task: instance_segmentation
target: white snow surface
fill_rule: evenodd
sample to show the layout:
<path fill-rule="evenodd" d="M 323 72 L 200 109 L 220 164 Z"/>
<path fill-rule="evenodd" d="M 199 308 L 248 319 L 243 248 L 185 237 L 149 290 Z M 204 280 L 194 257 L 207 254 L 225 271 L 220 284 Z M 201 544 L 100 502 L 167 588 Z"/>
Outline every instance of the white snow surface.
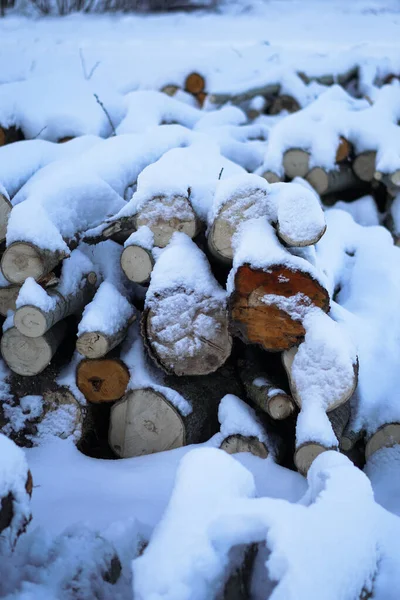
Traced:
<path fill-rule="evenodd" d="M 150 284 L 146 297 L 146 307 L 150 307 L 155 300 L 155 296 L 169 290 L 176 290 L 180 288 L 187 293 L 197 292 L 204 297 L 212 297 L 221 303 L 225 303 L 226 293 L 213 276 L 207 258 L 192 240 L 186 234 L 175 232 L 172 237 L 167 247 L 160 252 L 152 272 Z"/>
<path fill-rule="evenodd" d="M 154 244 L 154 235 L 148 226 L 140 226 L 139 229 L 131 234 L 124 243 L 124 248 L 131 246 L 138 246 L 149 251 L 153 250 Z"/>
<path fill-rule="evenodd" d="M 3 500 L 11 493 L 13 515 L 9 526 L 5 531 L 8 536 L 9 544 L 14 545 L 17 536 L 24 526 L 29 522 L 31 515 L 29 496 L 25 488 L 28 476 L 28 464 L 25 456 L 23 450 L 2 434 L 0 434 L 0 499 Z"/>
<path fill-rule="evenodd" d="M 44 312 L 48 312 L 55 308 L 56 304 L 56 298 L 48 294 L 44 288 L 35 281 L 32 277 L 28 277 L 20 288 L 16 302 L 16 309 L 26 305 L 34 306 L 40 309 Z"/>
<path fill-rule="evenodd" d="M 321 267 L 325 269 L 329 280 L 329 291 L 340 290 L 332 304 L 331 314 L 335 320 L 343 324 L 356 346 L 360 364 L 358 391 L 359 400 L 356 410 L 355 428 L 364 429 L 372 435 L 382 424 L 400 421 L 398 383 L 398 371 L 395 365 L 400 331 L 400 321 L 396 307 L 400 291 L 400 276 L 399 267 L 400 249 L 394 246 L 390 233 L 382 227 L 363 227 L 355 223 L 349 214 L 336 210 L 328 210 L 326 216 L 328 225 L 327 232 L 317 246 L 317 258 Z"/>

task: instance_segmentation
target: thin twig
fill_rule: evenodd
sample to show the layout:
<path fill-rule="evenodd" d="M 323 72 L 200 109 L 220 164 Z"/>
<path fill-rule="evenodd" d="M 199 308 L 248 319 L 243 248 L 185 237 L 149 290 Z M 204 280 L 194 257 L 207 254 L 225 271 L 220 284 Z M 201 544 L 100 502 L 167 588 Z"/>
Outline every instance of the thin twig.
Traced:
<path fill-rule="evenodd" d="M 32 138 L 30 138 L 34 140 L 38 138 L 45 129 L 47 129 L 47 125 L 45 126 Z"/>
<path fill-rule="evenodd" d="M 218 180 L 222 180 L 221 179 L 223 173 L 224 167 L 222 167 L 220 172 L 219 175 Z"/>
<path fill-rule="evenodd" d="M 104 105 L 99 98 L 97 94 L 94 94 L 94 96 L 97 102 L 100 106 L 104 112 L 108 120 L 112 130 L 112 135 L 115 136 L 117 135 L 116 131 L 110 116 L 107 110 Z"/>

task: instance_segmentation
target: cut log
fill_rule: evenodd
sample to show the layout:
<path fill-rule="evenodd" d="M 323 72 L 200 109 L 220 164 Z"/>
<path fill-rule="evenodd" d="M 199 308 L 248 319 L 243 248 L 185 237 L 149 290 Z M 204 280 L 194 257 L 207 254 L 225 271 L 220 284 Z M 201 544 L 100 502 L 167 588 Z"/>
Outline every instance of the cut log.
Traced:
<path fill-rule="evenodd" d="M 292 96 L 283 94 L 276 97 L 272 102 L 268 109 L 268 113 L 271 115 L 275 115 L 279 114 L 283 111 L 287 111 L 289 113 L 293 113 L 299 111 L 301 107 L 297 100 Z"/>
<path fill-rule="evenodd" d="M 6 237 L 7 225 L 8 219 L 12 208 L 12 204 L 4 194 L 3 195 L 0 190 L 0 243 L 4 242 Z"/>
<path fill-rule="evenodd" d="M 238 189 L 232 192 L 232 186 L 229 182 L 222 182 L 218 188 L 215 197 L 215 203 L 219 205 L 209 231 L 207 240 L 209 249 L 212 255 L 223 263 L 228 264 L 232 263 L 233 255 L 232 238 L 242 223 L 247 220 L 258 216 L 265 215 L 273 218 L 272 211 L 268 199 L 269 188 L 262 178 L 252 175 L 248 175 L 248 185 L 241 185 L 242 179 L 238 180 Z M 224 194 L 225 184 L 229 193 Z"/>
<path fill-rule="evenodd" d="M 47 289 L 47 295 L 55 299 L 55 307 L 50 310 L 44 310 L 38 306 L 30 305 L 24 305 L 16 309 L 14 317 L 14 324 L 20 333 L 28 337 L 35 338 L 42 336 L 57 323 L 70 315 L 80 313 L 88 302 L 92 299 L 96 288 L 97 277 L 95 272 L 89 272 L 85 281 L 79 285 L 66 296 L 56 289 Z"/>
<path fill-rule="evenodd" d="M 154 265 L 154 259 L 152 254 L 152 250 L 154 245 L 154 236 L 150 229 L 147 227 L 139 230 L 130 236 L 124 245 L 124 249 L 121 255 L 121 265 L 122 269 L 129 280 L 139 284 L 144 284 L 149 282 Z"/>
<path fill-rule="evenodd" d="M 376 155 L 376 151 L 367 151 L 361 153 L 355 157 L 352 167 L 354 172 L 358 178 L 362 181 L 367 182 L 371 182 L 374 178 L 375 173 Z"/>
<path fill-rule="evenodd" d="M 21 284 L 29 277 L 33 277 L 36 281 L 51 271 L 66 255 L 62 252 L 42 249 L 35 245 L 27 242 L 15 242 L 6 248 L 1 260 L 1 269 L 4 276 L 10 283 L 17 284 Z"/>
<path fill-rule="evenodd" d="M 8 310 L 15 311 L 16 307 L 16 300 L 18 296 L 20 290 L 20 286 L 11 285 L 4 287 L 0 287 L 0 315 L 6 317 Z"/>
<path fill-rule="evenodd" d="M 160 91 L 165 94 L 171 97 L 173 97 L 178 91 L 180 89 L 179 86 L 172 84 L 168 84 L 164 86 L 163 86 Z"/>
<path fill-rule="evenodd" d="M 77 368 L 76 379 L 78 388 L 89 402 L 98 403 L 103 403 L 112 402 L 120 399 L 125 393 L 130 377 L 128 368 L 123 361 L 117 358 L 106 358 L 100 359 L 85 359 L 80 362 Z"/>
<path fill-rule="evenodd" d="M 9 128 L 4 128 L 0 126 L 0 147 L 5 145 L 23 140 L 24 138 L 22 131 L 18 128 L 14 126 L 8 127 Z"/>
<path fill-rule="evenodd" d="M 248 452 L 258 457 L 263 459 L 268 457 L 268 451 L 265 445 L 253 436 L 244 436 L 240 434 L 235 434 L 227 437 L 220 446 L 220 448 L 229 454 L 234 454 L 244 452 Z"/>
<path fill-rule="evenodd" d="M 123 341 L 126 336 L 129 325 L 128 323 L 127 325 L 115 333 L 110 335 L 97 331 L 83 333 L 77 338 L 76 349 L 84 358 L 93 359 L 102 358 Z"/>
<path fill-rule="evenodd" d="M 161 373 L 155 371 L 146 354 L 143 342 L 135 323 L 128 334 L 129 338 L 122 357 L 131 374 L 130 387 L 123 399 L 111 408 L 109 441 L 112 448 L 121 457 L 133 456 L 162 451 L 189 443 L 204 442 L 218 432 L 218 409 L 221 398 L 227 394 L 240 394 L 241 388 L 233 361 L 229 361 L 216 372 L 202 376 L 182 376 L 168 375 L 162 380 Z M 135 419 L 128 416 L 135 415 Z"/>
<path fill-rule="evenodd" d="M 4 332 L 1 341 L 1 353 L 6 363 L 12 371 L 21 375 L 28 376 L 34 376 L 41 372 L 47 367 L 64 337 L 66 332 L 66 326 L 65 322 L 59 322 L 42 336 L 34 338 L 29 338 L 21 334 L 16 327 L 12 327 Z"/>
<path fill-rule="evenodd" d="M 338 170 L 326 171 L 325 169 L 318 167 L 312 169 L 306 174 L 306 179 L 319 195 L 331 194 L 347 190 L 353 188 L 359 184 L 359 181 L 349 165 L 342 165 Z"/>
<path fill-rule="evenodd" d="M 206 84 L 203 76 L 198 73 L 194 72 L 187 76 L 184 87 L 186 91 L 194 95 L 204 92 Z"/>
<path fill-rule="evenodd" d="M 204 107 L 203 106 L 207 98 L 207 94 L 204 92 L 199 92 L 196 96 L 197 101 L 200 107 Z"/>
<path fill-rule="evenodd" d="M 370 438 L 367 442 L 365 450 L 365 456 L 367 460 L 376 452 L 382 448 L 390 448 L 400 443 L 400 423 L 389 423 L 380 427 Z"/>
<path fill-rule="evenodd" d="M 322 444 L 317 442 L 309 441 L 299 446 L 296 450 L 294 460 L 297 469 L 302 475 L 306 476 L 309 469 L 315 458 L 325 451 L 338 449 L 334 447 L 327 447 Z M 334 410 L 328 413 L 328 417 L 331 423 L 332 427 L 339 444 L 344 430 L 350 418 L 350 403 L 346 402 Z"/>
<path fill-rule="evenodd" d="M 286 175 L 289 179 L 293 179 L 296 177 L 300 177 L 305 178 L 309 170 L 310 154 L 304 150 L 300 149 L 290 149 L 285 152 L 283 158 L 283 165 L 284 171 Z"/>
<path fill-rule="evenodd" d="M 175 232 L 181 232 L 193 238 L 200 232 L 201 225 L 190 203 L 189 197 L 179 196 L 164 196 L 160 195 L 149 199 L 139 210 L 135 217 L 135 230 L 145 225 L 154 233 L 154 245 L 162 248 L 166 246 Z"/>
<path fill-rule="evenodd" d="M 351 153 L 352 149 L 352 147 L 349 141 L 345 138 L 341 136 L 340 137 L 339 144 L 337 149 L 336 156 L 336 163 L 340 163 L 348 159 Z"/>
<path fill-rule="evenodd" d="M 217 370 L 231 354 L 232 340 L 228 330 L 228 317 L 226 309 L 226 295 L 215 279 L 205 256 L 187 236 L 176 233 L 167 248 L 162 252 L 155 265 L 146 298 L 145 310 L 142 317 L 142 333 L 149 353 L 157 365 L 167 372 L 179 375 L 203 375 Z"/>
<path fill-rule="evenodd" d="M 144 455 L 169 450 L 180 447 L 186 444 L 188 433 L 182 416 L 163 394 L 150 388 L 131 391 L 121 400 L 112 407 L 110 422 L 109 442 L 111 447 L 119 457 L 125 458 Z"/>
<path fill-rule="evenodd" d="M 306 331 L 305 341 L 298 347 L 294 347 L 284 352 L 282 356 L 282 360 L 288 376 L 292 397 L 300 408 L 308 402 L 313 402 L 318 398 L 323 404 L 326 411 L 331 411 L 348 402 L 357 387 L 358 375 L 358 360 L 353 346 L 339 325 L 322 312 L 313 311 L 303 319 L 302 323 Z M 321 372 L 317 382 L 314 378 L 314 370 L 319 368 Z M 315 353 L 315 345 L 325 348 L 316 357 Z"/>
<path fill-rule="evenodd" d="M 364 431 L 354 431 L 351 427 L 347 426 L 344 431 L 340 441 L 340 447 L 342 451 L 346 453 L 350 452 L 359 441 L 363 439 L 364 435 Z"/>
<path fill-rule="evenodd" d="M 318 280 L 318 273 L 305 260 L 290 254 L 276 244 L 276 237 L 271 226 L 259 220 L 250 223 L 242 229 L 238 247 L 238 258 L 234 262 L 234 269 L 230 276 L 231 287 L 232 291 L 228 303 L 232 332 L 246 343 L 258 344 L 266 350 L 274 352 L 283 351 L 302 342 L 305 332 L 302 322 L 301 315 L 307 307 L 316 306 L 327 312 L 329 308 L 329 294 Z"/>
<path fill-rule="evenodd" d="M 125 248 L 121 256 L 121 266 L 127 278 L 131 281 L 142 285 L 149 282 L 151 274 L 154 264 L 154 260 L 151 251 L 138 245 L 131 244 Z"/>
<path fill-rule="evenodd" d="M 274 172 L 269 170 L 266 170 L 262 175 L 262 177 L 268 181 L 268 183 L 272 184 L 274 183 L 278 183 L 282 181 L 282 178 Z"/>
<path fill-rule="evenodd" d="M 295 404 L 292 397 L 285 391 L 283 390 L 270 374 L 269 370 L 265 368 L 269 366 L 269 359 L 263 353 L 264 363 L 261 361 L 261 357 L 254 348 L 247 347 L 245 353 L 245 358 L 238 361 L 238 370 L 248 398 L 256 406 L 275 420 L 282 420 L 288 418 L 295 410 Z M 271 365 L 276 376 L 277 370 L 275 365 Z"/>
<path fill-rule="evenodd" d="M 217 92 L 210 95 L 210 103 L 217 105 L 221 105 L 230 102 L 235 105 L 241 104 L 257 96 L 262 96 L 266 97 L 278 95 L 281 87 L 279 83 L 268 83 L 263 85 L 257 86 L 238 92 Z"/>

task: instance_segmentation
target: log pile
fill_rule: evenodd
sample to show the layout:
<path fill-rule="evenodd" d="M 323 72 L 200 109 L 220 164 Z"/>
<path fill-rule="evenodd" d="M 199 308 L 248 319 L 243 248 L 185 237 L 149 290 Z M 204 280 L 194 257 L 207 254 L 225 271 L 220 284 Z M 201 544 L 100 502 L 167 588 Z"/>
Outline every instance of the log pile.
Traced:
<path fill-rule="evenodd" d="M 25 380 L 57 378 L 56 389 L 43 384 L 39 391 L 47 408 L 32 418 L 36 428 L 51 411 L 48 406 L 79 406 L 80 445 L 88 454 L 117 458 L 140 456 L 214 439 L 227 453 L 249 452 L 260 458 L 269 457 L 305 475 L 317 455 L 329 449 L 351 452 L 358 444 L 367 458 L 381 447 L 399 442 L 399 426 L 395 416 L 372 431 L 359 421 L 354 405 L 358 376 L 358 358 L 350 337 L 351 327 L 344 325 L 335 310 L 344 285 L 334 269 L 352 256 L 350 245 L 337 250 L 336 264 L 324 250 L 326 218 L 319 196 L 336 199 L 343 190 L 365 189 L 365 184 L 388 193 L 387 219 L 394 236 L 398 233 L 395 193 L 400 184 L 397 168 L 385 173 L 379 153 L 382 142 L 378 134 L 371 150 L 360 147 L 356 133 L 384 104 L 397 98 L 396 91 L 381 89 L 372 107 L 333 86 L 305 108 L 280 85 L 270 84 L 234 93 L 231 106 L 205 112 L 179 101 L 178 86 L 167 86 L 169 114 L 156 92 L 131 92 L 128 111 L 117 126 L 117 135 L 105 140 L 84 135 L 61 144 L 40 140 L 10 143 L 2 149 L 5 167 L 0 166 L 0 237 L 5 246 L 1 257 L 0 314 L 6 318 L 0 345 L 3 359 L 12 372 L 12 408 L 27 394 Z M 332 125 L 324 149 L 317 145 L 328 122 L 311 123 L 326 109 L 354 122 L 354 129 Z M 251 110 L 280 116 L 266 146 L 262 126 L 245 120 Z M 187 77 L 183 89 L 203 104 L 207 80 L 196 72 Z M 147 126 L 141 124 L 138 109 L 148 100 L 151 105 Z M 266 158 L 254 174 L 245 171 L 259 156 L 260 143 Z M 248 428 L 232 427 L 226 413 L 241 415 Z M 227 101 L 224 94 L 208 94 L 207 102 L 219 105 Z M 289 132 L 303 122 L 309 127 L 297 138 Z M 60 373 L 67 365 L 74 376 L 61 384 Z M 169 124 L 177 114 L 180 125 Z M 387 123 L 388 132 L 399 126 Z"/>

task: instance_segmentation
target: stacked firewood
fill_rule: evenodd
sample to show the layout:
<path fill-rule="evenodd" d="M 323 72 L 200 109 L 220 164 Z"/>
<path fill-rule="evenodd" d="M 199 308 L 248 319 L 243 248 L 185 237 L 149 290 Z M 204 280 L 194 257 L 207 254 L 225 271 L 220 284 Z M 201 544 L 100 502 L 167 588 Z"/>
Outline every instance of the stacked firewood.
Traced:
<path fill-rule="evenodd" d="M 319 195 L 330 195 L 379 179 L 390 191 L 397 185 L 396 172 L 379 175 L 379 147 L 361 153 L 355 139 L 377 106 L 397 96 L 397 87 L 382 88 L 371 108 L 334 87 L 308 107 L 278 121 L 265 143 L 263 122 L 248 124 L 243 110 L 233 105 L 207 112 L 156 92 L 135 92 L 128 94 L 126 111 L 116 126 L 116 135 L 106 139 L 71 131 L 61 139 L 18 141 L 0 149 L 0 234 L 5 247 L 1 260 L 0 312 L 5 318 L 0 352 L 12 373 L 10 380 L 11 398 L 6 412 L 30 394 L 43 396 L 43 407 L 31 415 L 33 430 L 53 412 L 66 407 L 73 415 L 70 431 L 88 454 L 122 458 L 152 453 L 213 439 L 229 453 L 246 450 L 264 458 L 270 455 L 305 474 L 316 456 L 327 449 L 352 450 L 367 443 L 367 456 L 380 447 L 400 440 L 397 423 L 389 418 L 376 432 L 357 419 L 358 354 L 341 317 L 334 312 L 338 291 L 343 284 L 334 269 L 344 262 L 349 248 L 337 247 L 336 263 L 331 256 L 332 235 L 339 235 L 341 224 L 334 225 L 330 236 Z M 334 115 L 336 106 L 359 121 L 353 132 L 315 117 L 327 108 Z M 234 410 L 250 410 L 250 427 L 223 426 L 228 404 Z M 202 103 L 206 82 L 199 74 L 191 74 L 184 87 Z M 304 117 L 308 127 L 303 145 L 291 143 L 291 125 Z M 316 142 L 327 129 L 332 141 L 325 155 Z M 261 94 L 260 90 L 238 98 L 241 105 Z M 238 400 L 224 403 L 222 414 L 220 400 L 227 396 Z M 211 96 L 210 102 L 221 104 L 226 100 Z M 399 128 L 387 118 L 387 129 Z M 141 115 L 146 105 L 146 128 Z M 372 176 L 365 165 L 372 160 Z M 19 432 L 17 442 L 26 443 Z"/>

